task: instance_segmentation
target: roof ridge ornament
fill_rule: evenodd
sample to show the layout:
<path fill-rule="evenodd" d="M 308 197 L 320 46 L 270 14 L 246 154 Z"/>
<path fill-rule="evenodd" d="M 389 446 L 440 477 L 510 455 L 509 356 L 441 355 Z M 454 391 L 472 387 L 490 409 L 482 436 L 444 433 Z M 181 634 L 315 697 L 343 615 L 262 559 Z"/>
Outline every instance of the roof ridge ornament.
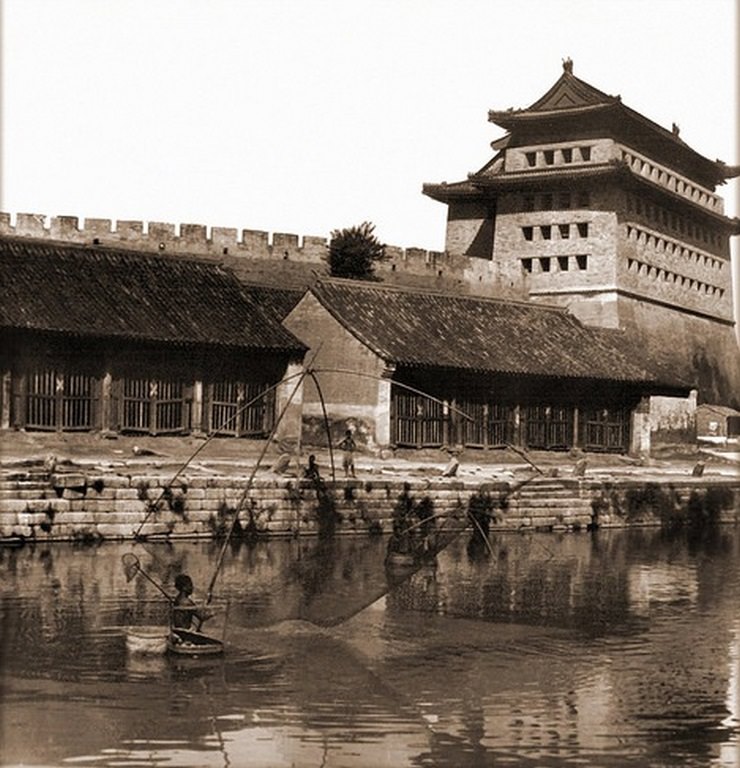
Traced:
<path fill-rule="evenodd" d="M 572 58 L 568 57 L 564 59 L 563 58 L 562 63 L 563 71 L 568 74 L 573 75 L 573 63 Z"/>

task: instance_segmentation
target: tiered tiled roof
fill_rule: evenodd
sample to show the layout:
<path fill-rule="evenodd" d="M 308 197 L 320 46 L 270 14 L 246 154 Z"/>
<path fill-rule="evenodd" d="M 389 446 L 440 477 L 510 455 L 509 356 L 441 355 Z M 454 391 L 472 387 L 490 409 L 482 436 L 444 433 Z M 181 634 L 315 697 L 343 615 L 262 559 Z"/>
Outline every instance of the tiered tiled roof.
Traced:
<path fill-rule="evenodd" d="M 737 168 L 705 157 L 693 149 L 680 138 L 677 126 L 668 130 L 623 104 L 620 97 L 607 94 L 573 75 L 572 62 L 565 61 L 563 74 L 544 95 L 525 109 L 489 110 L 489 120 L 507 130 L 508 134 L 494 142 L 491 146 L 500 152 L 512 147 L 567 140 L 596 135 L 610 136 L 673 167 L 711 189 L 737 174 Z M 484 195 L 486 188 L 507 187 L 527 181 L 535 182 L 546 174 L 549 181 L 583 178 L 593 173 L 602 174 L 615 172 L 615 165 L 584 168 L 556 166 L 527 174 L 517 171 L 504 171 L 498 154 L 466 181 L 453 184 L 424 184 L 423 193 L 442 202 L 475 197 L 476 192 Z"/>
<path fill-rule="evenodd" d="M 300 353 L 306 348 L 279 323 L 284 315 L 285 292 L 245 288 L 231 272 L 214 263 L 174 256 L 153 255 L 106 248 L 0 237 L 0 328 L 23 329 L 88 337 L 227 346 Z"/>
<path fill-rule="evenodd" d="M 676 126 L 670 131 L 623 104 L 620 96 L 610 96 L 572 74 L 572 61 L 564 62 L 562 75 L 545 94 L 525 109 L 489 110 L 489 121 L 515 133 L 520 127 L 537 123 L 553 126 L 562 123 L 563 119 L 585 121 L 589 115 L 608 114 L 607 123 L 599 123 L 612 126 L 614 131 L 628 136 L 631 142 L 636 142 L 640 145 L 645 142 L 654 149 L 659 148 L 663 154 L 675 156 L 701 176 L 708 186 L 723 183 L 728 176 L 726 164 L 711 160 L 698 153 L 679 137 L 679 132 Z"/>
<path fill-rule="evenodd" d="M 331 280 L 318 282 L 311 290 L 324 307 L 352 334 L 384 360 L 402 365 L 463 370 L 486 373 L 665 384 L 669 386 L 684 386 L 679 381 L 662 382 L 655 373 L 639 365 L 602 331 L 586 327 L 563 309 L 525 303 L 392 288 L 375 283 Z"/>
<path fill-rule="evenodd" d="M 589 166 L 561 168 L 556 175 L 549 169 L 505 173 L 500 171 L 488 173 L 486 167 L 475 174 L 471 174 L 468 180 L 460 182 L 435 184 L 426 182 L 423 186 L 423 194 L 444 203 L 453 200 L 475 199 L 480 197 L 482 191 L 502 189 L 525 189 L 541 187 L 544 182 L 552 187 L 553 183 L 566 184 L 581 180 L 620 175 L 631 179 L 632 175 L 621 165 L 614 163 L 600 163 Z"/>

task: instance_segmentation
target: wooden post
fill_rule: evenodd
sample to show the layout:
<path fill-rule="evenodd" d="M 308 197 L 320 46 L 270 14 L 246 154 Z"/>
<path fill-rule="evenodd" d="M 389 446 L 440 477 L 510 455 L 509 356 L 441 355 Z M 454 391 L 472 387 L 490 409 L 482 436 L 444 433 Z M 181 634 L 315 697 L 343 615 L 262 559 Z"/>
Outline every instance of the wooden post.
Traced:
<path fill-rule="evenodd" d="M 112 427 L 112 398 L 111 394 L 112 384 L 112 374 L 107 370 L 100 382 L 100 412 L 99 425 L 102 431 L 110 431 Z"/>
<path fill-rule="evenodd" d="M 513 442 L 520 447 L 525 447 L 525 441 L 523 438 L 522 429 L 521 406 L 517 403 L 513 408 Z"/>
<path fill-rule="evenodd" d="M 386 370 L 382 374 L 383 378 L 379 379 L 377 385 L 377 395 L 375 411 L 375 439 L 378 445 L 385 447 L 389 446 L 391 441 L 391 436 L 394 431 L 391 427 L 391 423 L 395 417 L 395 410 L 392 395 L 392 383 L 391 378 L 393 370 Z"/>
<path fill-rule="evenodd" d="M 7 429 L 11 427 L 11 412 L 12 390 L 12 376 L 9 370 L 2 373 L 2 392 L 0 396 L 2 404 L 2 409 L 0 415 L 0 428 Z"/>
<path fill-rule="evenodd" d="M 443 401 L 442 412 L 443 419 L 442 424 L 442 442 L 443 446 L 448 447 L 450 446 L 450 440 L 452 432 L 454 417 L 454 411 L 451 411 L 449 402 L 446 399 Z M 451 403 L 454 409 L 454 397 Z"/>
<path fill-rule="evenodd" d="M 576 404 L 573 409 L 573 422 L 572 447 L 580 447 L 581 442 L 579 438 L 579 408 Z"/>

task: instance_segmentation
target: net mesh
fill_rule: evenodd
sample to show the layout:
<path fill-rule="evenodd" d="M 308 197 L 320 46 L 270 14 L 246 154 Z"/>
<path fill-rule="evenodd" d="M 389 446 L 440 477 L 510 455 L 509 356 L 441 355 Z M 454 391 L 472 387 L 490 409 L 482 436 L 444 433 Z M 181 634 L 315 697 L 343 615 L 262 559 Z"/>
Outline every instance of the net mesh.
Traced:
<path fill-rule="evenodd" d="M 133 553 L 127 553 L 122 556 L 122 562 L 126 581 L 129 582 L 140 572 L 141 568 L 139 560 Z"/>

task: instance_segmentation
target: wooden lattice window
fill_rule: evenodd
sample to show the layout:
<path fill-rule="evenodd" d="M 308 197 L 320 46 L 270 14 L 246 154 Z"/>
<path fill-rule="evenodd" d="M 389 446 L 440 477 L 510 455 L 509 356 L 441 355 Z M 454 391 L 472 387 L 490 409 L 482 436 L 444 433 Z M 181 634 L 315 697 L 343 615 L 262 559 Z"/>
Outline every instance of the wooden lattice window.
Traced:
<path fill-rule="evenodd" d="M 275 402 L 274 389 L 268 390 L 270 385 L 266 383 L 248 383 L 236 381 L 224 381 L 211 384 L 209 415 L 210 431 L 219 434 L 258 438 L 267 436 L 271 431 L 274 424 L 274 414 Z"/>
<path fill-rule="evenodd" d="M 459 421 L 459 441 L 469 447 L 503 447 L 514 442 L 514 411 L 513 407 L 496 403 L 461 400 L 458 404 L 459 409 L 471 419 L 466 419 L 461 417 Z"/>
<path fill-rule="evenodd" d="M 525 410 L 524 429 L 525 445 L 530 448 L 550 450 L 563 450 L 572 447 L 574 436 L 574 412 L 572 407 L 560 405 L 530 405 Z"/>
<path fill-rule="evenodd" d="M 625 452 L 629 449 L 631 416 L 630 409 L 626 407 L 608 408 L 598 408 L 593 407 L 583 409 L 580 420 L 581 424 L 581 444 L 584 449 L 590 451 L 615 452 Z"/>
<path fill-rule="evenodd" d="M 186 396 L 186 386 L 182 381 L 174 380 L 134 379 L 125 379 L 123 383 L 122 410 L 122 430 L 130 432 L 142 432 L 154 434 L 180 433 L 188 430 L 190 425 L 189 412 L 190 403 Z"/>
<path fill-rule="evenodd" d="M 392 439 L 395 444 L 402 447 L 437 447 L 443 445 L 446 439 L 447 417 L 443 404 L 437 401 L 414 393 L 401 391 L 394 387 L 392 398 Z"/>
<path fill-rule="evenodd" d="M 51 369 L 32 372 L 28 377 L 25 426 L 30 429 L 49 430 L 88 430 L 95 428 L 97 397 L 97 381 L 93 376 L 64 373 Z"/>

